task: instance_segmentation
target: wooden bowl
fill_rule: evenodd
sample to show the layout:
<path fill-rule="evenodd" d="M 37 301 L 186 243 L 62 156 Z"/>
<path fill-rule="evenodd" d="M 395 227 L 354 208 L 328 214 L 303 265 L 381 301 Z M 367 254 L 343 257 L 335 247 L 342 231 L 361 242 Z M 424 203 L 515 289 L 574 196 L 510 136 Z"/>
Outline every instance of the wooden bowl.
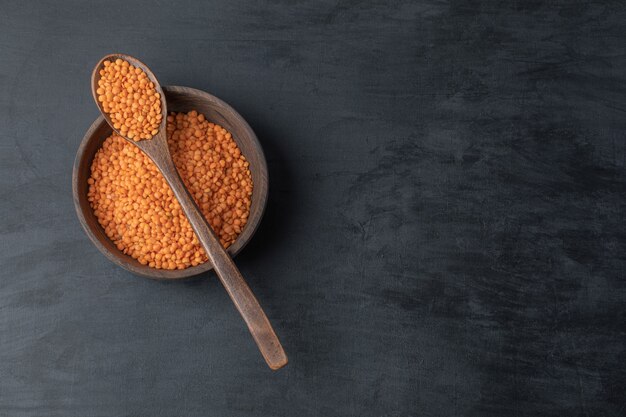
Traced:
<path fill-rule="evenodd" d="M 163 90 L 166 98 L 168 111 L 185 112 L 196 110 L 204 115 L 210 121 L 220 125 L 229 131 L 249 163 L 253 182 L 253 193 L 248 221 L 237 239 L 228 249 L 229 255 L 234 256 L 247 244 L 258 227 L 266 205 L 268 192 L 268 178 L 266 161 L 261 147 L 255 134 L 245 120 L 230 106 L 218 98 L 200 90 L 177 86 L 164 86 Z M 97 220 L 87 199 L 88 187 L 87 181 L 90 175 L 90 168 L 94 157 L 106 138 L 112 134 L 112 130 L 101 115 L 87 131 L 78 149 L 73 168 L 72 188 L 75 207 L 81 225 L 92 242 L 106 257 L 116 264 L 138 275 L 156 279 L 179 279 L 193 276 L 211 270 L 212 266 L 209 262 L 182 270 L 171 270 L 157 269 L 142 265 L 136 260 L 118 250 L 114 243 L 108 238 Z"/>

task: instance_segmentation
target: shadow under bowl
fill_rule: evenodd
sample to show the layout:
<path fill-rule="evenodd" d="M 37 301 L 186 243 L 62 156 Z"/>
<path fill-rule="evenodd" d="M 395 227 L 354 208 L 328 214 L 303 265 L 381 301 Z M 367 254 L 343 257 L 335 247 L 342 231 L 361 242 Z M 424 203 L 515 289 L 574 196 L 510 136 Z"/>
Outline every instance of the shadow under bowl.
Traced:
<path fill-rule="evenodd" d="M 268 177 L 266 160 L 257 137 L 243 117 L 230 106 L 216 97 L 205 92 L 192 88 L 176 86 L 163 86 L 168 112 L 186 112 L 195 110 L 204 115 L 209 121 L 219 124 L 231 133 L 239 148 L 249 163 L 253 182 L 253 191 L 249 218 L 243 230 L 236 240 L 228 249 L 228 253 L 233 256 L 240 252 L 250 240 L 258 227 L 267 202 L 268 190 Z M 112 129 L 101 115 L 94 122 L 85 134 L 77 152 L 73 168 L 72 187 L 75 208 L 80 222 L 90 240 L 109 260 L 131 272 L 143 276 L 156 279 L 178 279 L 191 277 L 213 269 L 209 261 L 197 266 L 179 270 L 168 270 L 152 268 L 141 264 L 136 260 L 120 251 L 106 235 L 104 230 L 99 223 L 87 199 L 91 165 L 97 151 L 101 148 L 104 141 L 112 134 Z"/>

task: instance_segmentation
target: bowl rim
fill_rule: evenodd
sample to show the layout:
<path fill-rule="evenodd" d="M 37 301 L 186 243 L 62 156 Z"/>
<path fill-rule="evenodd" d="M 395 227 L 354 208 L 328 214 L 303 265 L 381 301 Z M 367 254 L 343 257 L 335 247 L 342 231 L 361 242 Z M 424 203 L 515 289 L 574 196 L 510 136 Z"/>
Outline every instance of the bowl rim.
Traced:
<path fill-rule="evenodd" d="M 87 146 L 95 132 L 103 123 L 107 123 L 103 116 L 99 115 L 86 131 L 77 150 L 73 165 L 72 178 L 72 190 L 75 210 L 82 228 L 89 239 L 104 256 L 115 264 L 136 275 L 158 280 L 176 280 L 189 278 L 214 269 L 210 261 L 181 270 L 173 270 L 157 269 L 141 264 L 131 257 L 120 252 L 119 253 L 128 258 L 128 262 L 123 261 L 102 244 L 87 222 L 78 197 L 80 193 L 78 179 L 80 163 L 84 159 Z M 255 217 L 255 221 L 246 224 L 252 228 L 246 227 L 227 251 L 232 257 L 236 256 L 249 242 L 257 230 L 265 213 L 269 191 L 269 178 L 266 158 L 262 147 L 256 135 L 245 119 L 230 105 L 217 97 L 201 90 L 189 87 L 169 85 L 162 88 L 166 96 L 171 93 L 178 94 L 184 94 L 189 92 L 202 97 L 217 107 L 230 118 L 234 118 L 246 132 L 253 145 L 258 151 L 259 172 L 267 179 L 261 185 L 261 198 L 259 205 L 258 213 Z M 104 236 L 108 239 L 101 226 L 98 222 L 95 227 L 101 228 Z"/>

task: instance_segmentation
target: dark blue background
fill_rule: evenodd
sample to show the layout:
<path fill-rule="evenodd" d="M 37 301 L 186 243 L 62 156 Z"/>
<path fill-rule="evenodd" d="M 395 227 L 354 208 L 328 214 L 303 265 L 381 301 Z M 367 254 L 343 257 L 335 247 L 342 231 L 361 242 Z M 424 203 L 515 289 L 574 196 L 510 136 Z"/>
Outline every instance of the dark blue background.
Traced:
<path fill-rule="evenodd" d="M 290 2 L 286 1 L 23 2 L 0 0 L 0 416 L 526 416 L 623 416 L 626 412 L 626 261 L 626 95 L 626 9 L 623 2 L 519 1 Z M 184 283 L 162 283 L 135 277 L 108 262 L 88 241 L 75 217 L 70 188 L 71 166 L 80 139 L 98 113 L 88 89 L 91 69 L 102 55 L 112 52 L 134 54 L 152 67 L 163 83 L 203 88 L 230 103 L 252 124 L 267 154 L 270 173 L 270 201 L 260 231 L 236 260 L 272 321 L 291 359 L 289 366 L 275 374 L 267 369 L 244 324 L 212 273 Z"/>

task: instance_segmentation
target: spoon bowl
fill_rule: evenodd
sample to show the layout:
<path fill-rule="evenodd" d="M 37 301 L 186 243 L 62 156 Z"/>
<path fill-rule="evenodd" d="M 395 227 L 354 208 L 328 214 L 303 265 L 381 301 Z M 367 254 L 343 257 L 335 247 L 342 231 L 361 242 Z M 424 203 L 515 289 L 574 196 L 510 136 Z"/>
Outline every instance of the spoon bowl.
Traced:
<path fill-rule="evenodd" d="M 125 54 L 110 54 L 103 57 L 97 64 L 92 72 L 91 79 L 91 89 L 93 97 L 104 118 L 114 131 L 120 136 L 135 143 L 141 142 L 143 141 L 133 141 L 127 138 L 121 132 L 114 128 L 114 124 L 109 115 L 103 111 L 96 92 L 98 88 L 98 82 L 100 79 L 100 71 L 105 67 L 103 62 L 108 61 L 113 62 L 119 59 L 126 61 L 133 66 L 140 69 L 145 72 L 148 78 L 154 85 L 157 92 L 160 96 L 161 108 L 161 114 L 162 118 L 159 127 L 159 131 L 165 130 L 167 122 L 167 103 L 161 86 L 156 77 L 149 68 L 142 62 L 136 58 Z"/>

